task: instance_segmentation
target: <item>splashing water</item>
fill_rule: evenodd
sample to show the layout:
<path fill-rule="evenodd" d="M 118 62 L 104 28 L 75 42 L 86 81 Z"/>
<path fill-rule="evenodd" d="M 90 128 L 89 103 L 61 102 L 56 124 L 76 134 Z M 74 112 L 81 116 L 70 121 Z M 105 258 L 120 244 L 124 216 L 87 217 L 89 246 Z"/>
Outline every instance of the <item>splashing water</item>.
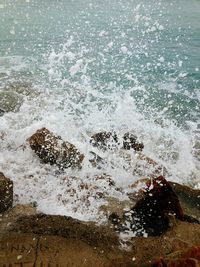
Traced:
<path fill-rule="evenodd" d="M 14 180 L 15 202 L 26 203 L 37 201 L 39 209 L 48 213 L 65 214 L 85 220 L 95 220 L 104 216 L 99 212 L 99 207 L 106 202 L 103 198 L 97 197 L 97 193 L 126 200 L 126 194 L 129 185 L 139 178 L 128 169 L 123 168 L 124 162 L 117 154 L 107 152 L 108 163 L 100 170 L 95 170 L 88 162 L 89 153 L 92 149 L 89 142 L 91 134 L 101 131 L 116 131 L 120 137 L 124 132 L 133 131 L 144 144 L 144 153 L 168 169 L 168 179 L 200 188 L 199 178 L 200 170 L 199 160 L 200 150 L 199 144 L 200 132 L 199 126 L 200 50 L 200 18 L 199 14 L 200 3 L 195 0 L 189 3 L 185 1 L 172 1 L 168 4 L 163 1 L 139 1 L 135 0 L 123 1 L 116 0 L 108 1 L 45 1 L 13 1 L 0 1 L 0 96 L 11 92 L 20 104 L 20 108 L 0 116 L 0 170 Z M 42 164 L 28 146 L 24 146 L 28 137 L 40 127 L 45 127 L 77 146 L 87 157 L 81 171 L 66 170 L 63 174 L 56 174 L 56 167 Z M 103 172 L 111 175 L 122 191 L 118 191 L 111 187 L 107 181 L 95 180 L 94 176 Z"/>

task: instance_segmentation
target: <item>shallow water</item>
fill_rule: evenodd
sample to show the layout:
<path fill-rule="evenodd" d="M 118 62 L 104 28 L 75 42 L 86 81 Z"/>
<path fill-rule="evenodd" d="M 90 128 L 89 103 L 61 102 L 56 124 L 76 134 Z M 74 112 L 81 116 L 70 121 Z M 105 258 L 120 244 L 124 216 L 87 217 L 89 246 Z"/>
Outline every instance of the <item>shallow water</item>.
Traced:
<path fill-rule="evenodd" d="M 0 131 L 4 136 L 0 144 L 0 169 L 15 182 L 16 201 L 23 203 L 37 201 L 40 209 L 45 212 L 71 215 L 83 219 L 96 219 L 98 208 L 104 201 L 95 199 L 96 190 L 92 190 L 90 204 L 82 204 L 82 198 L 88 193 L 78 188 L 82 182 L 95 183 L 93 178 L 85 178 L 96 172 L 86 161 L 83 169 L 77 174 L 70 170 L 60 175 L 55 175 L 56 168 L 41 163 L 28 146 L 24 147 L 27 138 L 37 129 L 45 126 L 77 146 L 88 157 L 90 149 L 89 137 L 92 133 L 104 130 L 115 130 L 121 137 L 125 131 L 134 131 L 145 146 L 144 153 L 166 167 L 169 173 L 167 178 L 196 187 L 200 187 L 199 177 L 200 173 L 200 147 L 198 141 L 200 137 L 199 121 L 200 103 L 200 1 L 194 0 L 189 2 L 184 0 L 172 1 L 139 1 L 135 0 L 123 1 L 116 0 L 104 1 L 91 0 L 81 1 L 49 1 L 23 0 L 13 1 L 0 0 L 0 92 L 11 92 L 18 97 L 21 107 L 0 117 Z M 102 170 L 113 176 L 117 184 L 126 192 L 128 186 L 138 178 L 131 172 L 123 169 L 123 164 L 117 155 L 108 152 L 109 163 Z M 108 185 L 97 181 L 97 187 L 108 195 L 124 198 L 123 194 L 110 189 Z M 69 174 L 77 175 L 79 179 L 70 182 L 63 179 Z M 77 195 L 70 195 L 66 189 L 77 189 Z M 26 94 L 16 89 L 21 86 L 26 88 Z"/>

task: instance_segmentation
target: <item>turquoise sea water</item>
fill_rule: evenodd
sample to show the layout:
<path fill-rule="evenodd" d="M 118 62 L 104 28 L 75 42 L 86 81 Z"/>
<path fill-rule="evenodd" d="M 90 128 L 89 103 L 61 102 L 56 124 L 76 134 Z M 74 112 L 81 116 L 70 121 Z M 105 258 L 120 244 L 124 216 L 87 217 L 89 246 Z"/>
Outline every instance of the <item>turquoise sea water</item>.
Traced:
<path fill-rule="evenodd" d="M 31 151 L 22 152 L 21 146 L 26 138 L 38 128 L 45 126 L 74 143 L 87 154 L 89 133 L 104 130 L 114 130 L 120 134 L 126 131 L 134 131 L 145 144 L 145 153 L 166 167 L 169 171 L 169 179 L 199 187 L 199 169 L 200 146 L 199 142 L 200 94 L 200 0 L 194 0 L 189 1 L 183 0 L 172 1 L 164 0 L 126 0 L 76 0 L 0 0 L 0 90 L 4 92 L 8 89 L 10 85 L 18 83 L 27 84 L 37 93 L 30 97 L 24 97 L 24 102 L 20 109 L 16 112 L 7 113 L 0 118 L 0 131 L 5 133 L 7 137 L 1 144 L 1 167 L 9 176 L 15 176 L 17 181 L 24 180 L 24 172 L 28 172 L 32 175 L 38 172 L 44 180 L 49 171 L 41 170 L 36 159 L 32 159 Z M 20 199 L 25 202 L 43 196 L 35 184 L 36 192 L 24 196 L 24 192 L 31 186 L 27 184 L 21 189 L 17 184 L 16 189 Z M 126 187 L 130 174 L 126 174 L 126 182 L 118 181 Z M 46 194 L 51 200 L 52 187 Z M 46 204 L 41 199 L 41 208 L 46 209 Z M 117 162 L 115 175 L 119 174 Z M 85 172 L 89 171 L 86 166 Z M 17 158 L 12 155 L 17 154 Z"/>
<path fill-rule="evenodd" d="M 25 75 L 30 73 L 42 81 L 54 83 L 67 79 L 71 82 L 79 81 L 83 73 L 89 78 L 92 87 L 101 92 L 111 90 L 129 91 L 141 110 L 156 114 L 151 110 L 160 111 L 165 110 L 164 115 L 183 125 L 187 120 L 198 121 L 199 103 L 198 98 L 200 83 L 200 5 L 199 1 L 188 2 L 183 0 L 179 1 L 105 1 L 5 1 L 1 1 L 0 18 L 1 22 L 0 31 L 0 51 L 2 72 L 20 67 L 20 63 L 26 65 L 15 75 Z M 80 59 L 81 68 L 74 75 L 70 75 L 69 68 L 75 64 Z M 70 42 L 70 48 L 66 47 L 66 42 Z M 145 95 L 141 88 L 144 87 Z M 131 91 L 134 86 L 135 90 Z"/>

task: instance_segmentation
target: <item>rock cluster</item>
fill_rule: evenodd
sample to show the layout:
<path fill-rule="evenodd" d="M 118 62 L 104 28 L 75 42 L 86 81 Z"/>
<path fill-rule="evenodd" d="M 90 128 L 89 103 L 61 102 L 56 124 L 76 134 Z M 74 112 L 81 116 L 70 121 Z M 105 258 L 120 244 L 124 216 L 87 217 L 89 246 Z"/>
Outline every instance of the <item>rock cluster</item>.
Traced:
<path fill-rule="evenodd" d="M 107 200 L 107 205 L 101 206 L 101 211 L 107 215 L 109 222 L 106 227 L 97 226 L 93 223 L 85 223 L 66 216 L 54 216 L 36 213 L 34 208 L 12 208 L 13 200 L 13 182 L 0 172 L 0 250 L 5 256 L 0 257 L 0 265 L 7 266 L 5 260 L 12 256 L 9 249 L 19 250 L 21 254 L 14 257 L 11 264 L 17 260 L 19 264 L 24 264 L 27 259 L 32 263 L 39 262 L 41 266 L 46 263 L 64 267 L 68 259 L 62 255 L 73 255 L 73 259 L 69 266 L 129 266 L 169 267 L 200 266 L 200 190 L 195 190 L 188 187 L 167 181 L 161 173 L 168 173 L 153 160 L 141 153 L 144 147 L 143 143 L 137 141 L 137 137 L 131 133 L 125 133 L 121 140 L 116 133 L 108 132 L 101 132 L 92 136 L 90 142 L 92 146 L 104 152 L 118 150 L 125 158 L 127 150 L 137 151 L 138 162 L 134 166 L 134 171 L 141 177 L 146 177 L 129 186 L 126 200 L 122 201 L 109 195 L 100 190 L 93 190 L 97 197 L 96 199 L 103 198 Z M 70 168 L 81 168 L 85 156 L 72 144 L 51 132 L 46 128 L 40 128 L 28 140 L 31 148 L 43 163 L 59 166 L 59 169 Z M 123 188 L 117 188 L 114 178 L 104 172 L 100 175 L 96 175 L 92 181 L 97 181 L 104 184 L 109 191 L 111 189 L 121 193 Z M 47 241 L 49 235 L 54 236 L 56 241 L 64 244 L 59 252 L 55 246 L 50 245 L 51 237 L 48 245 L 55 256 L 56 260 L 49 259 L 48 251 L 40 251 L 39 245 L 43 246 L 42 238 Z M 131 231 L 135 237 L 129 240 L 130 251 L 123 251 L 119 249 L 120 242 L 117 233 L 125 234 Z M 25 245 L 21 244 L 17 247 L 19 235 L 23 236 L 24 244 L 28 234 L 28 245 L 31 255 L 41 255 L 39 259 L 26 258 Z M 90 161 L 95 168 L 100 168 L 107 160 L 92 151 L 94 158 Z M 77 188 L 87 192 L 98 188 L 90 182 L 83 181 Z M 143 176 L 140 171 L 140 166 L 143 162 L 148 166 L 153 167 L 154 172 L 150 170 L 149 175 Z M 77 247 L 82 251 L 81 255 L 86 261 L 76 259 Z M 141 185 L 139 191 L 134 190 L 140 182 Z M 37 244 L 31 242 L 36 238 Z M 6 242 L 7 246 L 4 245 L 2 240 Z M 144 238 L 144 233 L 149 238 Z M 19 249 L 23 246 L 23 251 Z"/>
<path fill-rule="evenodd" d="M 187 216 L 187 219 L 196 220 L 191 216 L 184 214 L 178 197 L 174 190 L 172 185 L 162 176 L 160 175 L 161 167 L 152 159 L 140 153 L 138 155 L 139 159 L 138 163 L 144 162 L 148 166 L 153 166 L 154 170 L 151 172 L 150 176 L 143 181 L 143 187 L 137 192 L 131 192 L 131 188 L 135 188 L 136 184 L 130 186 L 130 191 L 128 195 L 130 200 L 127 211 L 119 211 L 123 205 L 116 204 L 116 213 L 114 208 L 109 213 L 109 208 L 103 207 L 103 210 L 106 211 L 111 223 L 113 224 L 118 231 L 126 231 L 127 229 L 131 229 L 138 234 L 146 233 L 152 236 L 158 236 L 168 230 L 173 219 L 184 220 Z M 45 128 L 41 128 L 28 139 L 29 145 L 44 163 L 55 164 L 60 168 L 81 168 L 84 156 L 73 144 L 63 140 Z M 116 148 L 120 146 L 119 138 L 116 133 L 108 132 L 101 132 L 92 136 L 90 142 L 93 146 L 103 150 Z M 123 137 L 122 149 L 127 150 L 132 149 L 136 151 L 141 151 L 144 147 L 142 143 L 138 142 L 136 136 L 130 133 L 125 133 Z M 95 168 L 107 162 L 95 153 L 94 153 L 94 158 L 90 161 Z M 108 175 L 104 174 L 98 179 L 108 179 L 105 177 L 109 177 L 111 187 L 115 187 L 114 180 Z M 140 175 L 140 167 L 137 162 L 134 171 Z M 114 206 L 109 204 L 110 200 L 108 202 L 108 207 Z M 120 190 L 119 188 L 115 188 L 115 190 Z"/>
<path fill-rule="evenodd" d="M 115 132 L 100 132 L 91 136 L 91 138 L 90 143 L 95 147 L 97 147 L 104 150 L 109 149 L 118 148 L 122 148 L 126 150 L 134 149 L 136 151 L 142 151 L 144 147 L 143 143 L 137 141 L 137 136 L 132 133 L 127 132 L 127 133 L 124 134 L 122 138 L 122 142 L 120 142 L 119 138 Z"/>

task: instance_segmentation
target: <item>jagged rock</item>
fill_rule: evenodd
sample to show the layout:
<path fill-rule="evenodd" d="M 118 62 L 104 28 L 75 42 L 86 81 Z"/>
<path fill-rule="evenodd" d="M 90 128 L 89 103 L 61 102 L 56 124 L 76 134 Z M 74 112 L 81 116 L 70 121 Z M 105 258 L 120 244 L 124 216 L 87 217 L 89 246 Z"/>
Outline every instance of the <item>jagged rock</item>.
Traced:
<path fill-rule="evenodd" d="M 128 217 L 132 220 L 133 227 L 140 227 L 145 230 L 148 235 L 159 235 L 166 231 L 169 227 L 171 222 L 169 217 L 173 216 L 179 220 L 183 220 L 183 212 L 181 207 L 177 196 L 173 190 L 172 187 L 166 180 L 163 176 L 159 176 L 159 177 L 151 179 L 146 179 L 143 188 L 138 191 L 140 192 L 129 194 L 130 200 L 135 201 L 135 205 L 131 208 L 132 214 Z M 139 225 L 134 226 L 134 221 L 138 221 L 139 221 Z"/>
<path fill-rule="evenodd" d="M 124 134 L 123 139 L 123 149 L 130 150 L 132 148 L 136 151 L 142 151 L 144 147 L 144 144 L 140 142 L 137 141 L 137 136 L 131 133 L 128 132 Z"/>
<path fill-rule="evenodd" d="M 0 213 L 5 211 L 12 207 L 13 201 L 13 183 L 9 178 L 5 177 L 3 173 L 1 171 L 0 173 Z"/>
<path fill-rule="evenodd" d="M 80 153 L 76 147 L 72 144 L 66 141 L 63 141 L 60 137 L 55 135 L 47 129 L 45 128 L 41 128 L 43 129 L 40 129 L 28 139 L 29 144 L 32 149 L 40 158 L 44 163 L 56 164 L 61 169 L 70 167 L 75 168 L 80 168 L 82 162 L 84 158 L 84 155 Z"/>
<path fill-rule="evenodd" d="M 184 185 L 179 184 L 174 182 L 170 182 L 170 184 L 177 195 L 179 199 L 181 205 L 183 209 L 184 215 L 185 220 L 189 220 L 188 221 L 200 223 L 200 190 L 196 190 Z"/>

